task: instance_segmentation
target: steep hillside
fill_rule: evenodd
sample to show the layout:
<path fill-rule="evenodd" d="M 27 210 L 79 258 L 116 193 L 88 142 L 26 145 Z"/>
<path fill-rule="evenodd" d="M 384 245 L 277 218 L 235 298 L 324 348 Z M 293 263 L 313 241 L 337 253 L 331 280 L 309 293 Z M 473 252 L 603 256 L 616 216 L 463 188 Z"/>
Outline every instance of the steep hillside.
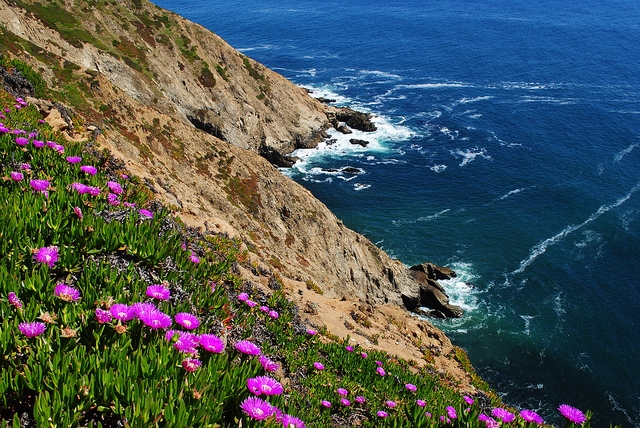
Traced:
<path fill-rule="evenodd" d="M 272 149 L 281 153 L 317 143 L 331 123 L 332 111 L 287 80 L 236 51 L 211 32 L 143 0 L 45 2 L 0 0 L 0 47 L 5 55 L 23 60 L 40 73 L 49 88 L 14 83 L 13 91 L 39 105 L 43 117 L 74 139 L 89 138 L 124 161 L 126 170 L 142 178 L 161 200 L 176 208 L 185 221 L 208 232 L 224 232 L 241 238 L 252 256 L 245 273 L 248 280 L 267 285 L 274 272 L 283 277 L 290 293 L 320 294 L 327 298 L 362 300 L 362 313 L 382 303 L 413 308 L 419 304 L 428 280 L 407 268 L 373 245 L 369 240 L 345 227 L 326 207 L 302 187 L 284 176 L 259 154 Z M 407 347 L 415 341 L 418 357 L 427 350 L 419 344 L 432 343 L 444 357 L 452 351 L 451 342 L 426 322 L 421 329 L 404 321 L 399 332 L 404 341 L 390 340 L 390 346 Z M 318 326 L 334 322 L 338 328 L 349 322 L 330 310 L 313 315 Z M 366 331 L 359 337 L 364 341 L 375 336 L 363 322 Z M 390 315 L 380 324 L 383 330 L 389 326 Z M 352 322 L 360 317 L 352 310 Z"/>

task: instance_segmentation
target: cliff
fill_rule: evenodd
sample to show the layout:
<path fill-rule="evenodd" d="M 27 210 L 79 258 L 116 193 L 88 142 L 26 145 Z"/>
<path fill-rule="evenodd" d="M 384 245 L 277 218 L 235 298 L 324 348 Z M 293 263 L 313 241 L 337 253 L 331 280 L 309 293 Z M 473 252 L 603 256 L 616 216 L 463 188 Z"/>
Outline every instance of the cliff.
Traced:
<path fill-rule="evenodd" d="M 443 369 L 464 383 L 468 380 L 450 355 L 453 349 L 448 339 L 435 328 L 385 304 L 415 308 L 421 301 L 421 279 L 399 262 L 392 259 L 363 236 L 345 227 L 329 210 L 308 191 L 280 173 L 265 157 L 271 152 L 284 155 L 299 147 L 314 147 L 334 121 L 337 113 L 281 76 L 238 52 L 210 31 L 143 0 L 46 2 L 0 0 L 0 41 L 3 54 L 23 60 L 41 75 L 51 90 L 38 93 L 39 88 L 13 87 L 38 105 L 47 122 L 66 131 L 70 139 L 89 139 L 114 154 L 108 162 L 124 161 L 124 168 L 143 179 L 160 200 L 174 207 L 184 221 L 209 233 L 224 233 L 242 238 L 250 254 L 250 260 L 242 269 L 249 283 L 266 285 L 274 272 L 285 278 L 289 293 L 305 308 L 312 323 L 332 325 L 339 333 L 417 359 L 434 354 Z M 367 317 L 375 321 L 376 326 L 361 321 Z"/>

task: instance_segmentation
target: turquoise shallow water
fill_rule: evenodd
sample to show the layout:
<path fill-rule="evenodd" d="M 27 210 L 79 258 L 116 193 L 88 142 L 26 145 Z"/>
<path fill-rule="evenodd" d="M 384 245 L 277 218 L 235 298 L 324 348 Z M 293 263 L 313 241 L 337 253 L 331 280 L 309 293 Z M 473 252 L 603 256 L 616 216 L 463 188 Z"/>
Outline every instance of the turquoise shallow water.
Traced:
<path fill-rule="evenodd" d="M 374 113 L 379 130 L 372 134 L 356 133 L 355 137 L 371 141 L 367 148 L 349 145 L 348 138 L 335 134 L 336 144 L 296 153 L 302 160 L 284 173 L 306 186 L 350 226 L 408 265 L 430 260 L 453 267 L 462 277 L 445 285 L 453 299 L 467 310 L 465 318 L 437 323 L 456 343 L 466 348 L 476 368 L 511 404 L 537 409 L 551 421 L 560 402 L 595 411 L 596 423 L 613 422 L 640 427 L 640 347 L 638 343 L 640 282 L 640 3 L 630 0 L 568 4 L 560 1 L 482 0 L 475 2 L 291 1 L 188 1 L 163 0 L 155 2 L 211 29 L 246 54 L 321 96 Z M 360 175 L 325 171 L 347 166 L 361 169 Z"/>

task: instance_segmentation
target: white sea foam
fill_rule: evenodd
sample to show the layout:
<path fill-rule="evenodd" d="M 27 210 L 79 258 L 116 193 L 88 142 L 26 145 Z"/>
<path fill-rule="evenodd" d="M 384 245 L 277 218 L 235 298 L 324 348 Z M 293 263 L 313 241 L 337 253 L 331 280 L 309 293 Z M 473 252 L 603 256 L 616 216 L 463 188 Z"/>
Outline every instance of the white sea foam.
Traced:
<path fill-rule="evenodd" d="M 371 185 L 369 184 L 355 183 L 354 185 L 354 189 L 357 191 L 367 189 L 371 187 Z"/>
<path fill-rule="evenodd" d="M 447 165 L 441 164 L 435 164 L 428 168 L 436 173 L 440 173 L 444 171 L 447 167 Z"/>
<path fill-rule="evenodd" d="M 473 285 L 478 278 L 473 269 L 473 267 L 470 263 L 460 262 L 454 262 L 447 265 L 456 272 L 457 276 L 451 279 L 437 281 L 442 285 L 450 299 L 451 304 L 461 307 L 467 315 L 472 313 L 479 308 L 480 299 L 479 298 L 480 290 Z"/>
<path fill-rule="evenodd" d="M 476 147 L 477 148 L 461 150 L 463 149 L 458 149 L 454 151 L 450 151 L 451 154 L 457 158 L 462 156 L 462 162 L 458 165 L 462 167 L 475 160 L 479 156 L 485 159 L 489 160 L 493 159 L 487 153 L 485 148 L 480 149 Z"/>
<path fill-rule="evenodd" d="M 630 199 L 633 194 L 640 189 L 640 181 L 625 195 L 609 205 L 603 205 L 595 212 L 580 224 L 567 226 L 561 231 L 555 235 L 542 241 L 531 248 L 529 256 L 520 262 L 520 267 L 510 274 L 520 274 L 541 255 L 545 253 L 549 246 L 554 245 L 572 233 L 578 230 L 597 219 L 606 212 L 621 205 L 629 199 Z"/>
<path fill-rule="evenodd" d="M 451 210 L 449 209 L 445 209 L 438 212 L 436 213 L 431 215 L 419 217 L 417 220 L 419 222 L 426 222 L 434 220 L 445 214 Z"/>
<path fill-rule="evenodd" d="M 626 148 L 627 149 L 622 150 L 615 155 L 614 158 L 614 163 L 620 162 L 623 158 L 625 156 L 630 153 L 637 147 L 638 147 L 638 144 L 633 144 Z"/>
<path fill-rule="evenodd" d="M 520 315 L 520 317 L 524 320 L 525 324 L 524 334 L 525 333 L 528 337 L 530 334 L 530 325 L 532 320 L 538 316 L 539 315 L 530 316 L 532 315 Z"/>
<path fill-rule="evenodd" d="M 474 103 L 480 101 L 488 100 L 494 98 L 493 96 L 478 96 L 480 97 L 471 98 L 467 98 L 465 97 L 459 100 L 457 103 L 460 104 Z"/>

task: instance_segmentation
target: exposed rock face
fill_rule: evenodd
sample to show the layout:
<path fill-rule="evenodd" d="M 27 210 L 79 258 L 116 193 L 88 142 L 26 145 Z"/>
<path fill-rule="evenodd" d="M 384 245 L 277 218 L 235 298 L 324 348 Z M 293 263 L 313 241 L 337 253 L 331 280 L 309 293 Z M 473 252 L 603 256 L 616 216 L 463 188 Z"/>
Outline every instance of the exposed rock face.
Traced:
<path fill-rule="evenodd" d="M 368 141 L 360 139 L 350 139 L 349 141 L 350 143 L 355 145 L 359 145 L 363 147 L 366 147 L 369 143 Z"/>
<path fill-rule="evenodd" d="M 4 81 L 3 89 L 16 97 L 25 97 L 34 95 L 34 89 L 30 82 L 26 79 L 24 77 L 18 70 L 14 69 L 10 71 L 6 70 L 4 67 L 0 66 L 0 78 Z"/>
<path fill-rule="evenodd" d="M 437 281 L 440 279 L 449 279 L 456 276 L 454 271 L 446 267 L 437 266 L 432 263 L 424 263 L 410 268 L 411 274 L 418 284 L 419 291 L 416 298 L 415 293 L 412 295 L 411 306 L 410 310 L 420 312 L 418 308 L 422 306 L 434 309 L 425 314 L 441 318 L 460 318 L 463 314 L 463 310 L 459 307 L 449 303 L 449 298 L 444 289 Z"/>
<path fill-rule="evenodd" d="M 333 108 L 328 110 L 327 115 L 330 120 L 340 122 L 344 122 L 348 126 L 354 129 L 367 132 L 372 132 L 377 130 L 375 124 L 371 121 L 372 115 L 368 113 L 359 112 L 347 107 L 343 107 L 339 108 Z"/>

